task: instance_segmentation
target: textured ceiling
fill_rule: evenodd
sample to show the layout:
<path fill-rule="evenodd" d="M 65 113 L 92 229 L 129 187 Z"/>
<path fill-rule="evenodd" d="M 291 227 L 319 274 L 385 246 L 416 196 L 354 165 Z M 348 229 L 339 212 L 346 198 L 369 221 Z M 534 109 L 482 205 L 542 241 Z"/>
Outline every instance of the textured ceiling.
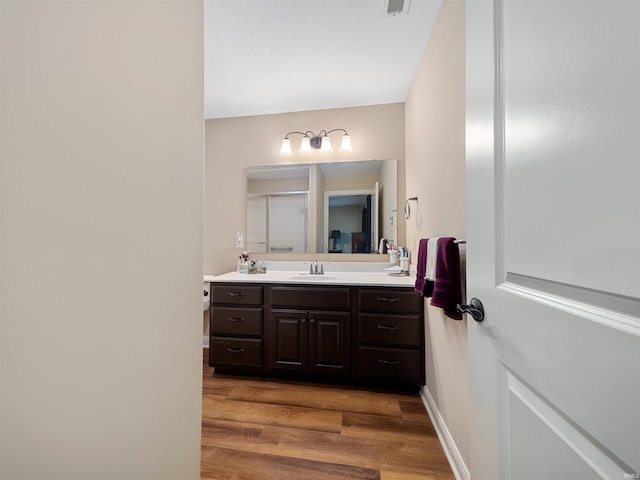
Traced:
<path fill-rule="evenodd" d="M 393 17 L 387 14 L 388 0 L 205 0 L 205 118 L 219 118 L 393 103 L 405 101 L 441 4 L 441 0 L 405 0 L 405 11 Z"/>

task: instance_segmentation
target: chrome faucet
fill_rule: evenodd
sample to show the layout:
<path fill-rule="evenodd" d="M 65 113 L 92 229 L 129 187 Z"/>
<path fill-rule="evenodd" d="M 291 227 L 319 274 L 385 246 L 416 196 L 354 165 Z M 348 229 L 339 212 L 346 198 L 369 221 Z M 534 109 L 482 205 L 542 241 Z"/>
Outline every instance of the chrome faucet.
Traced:
<path fill-rule="evenodd" d="M 318 262 L 319 261 L 315 260 L 310 263 L 310 267 L 309 274 L 312 275 L 324 275 L 324 271 L 322 263 L 318 268 Z"/>

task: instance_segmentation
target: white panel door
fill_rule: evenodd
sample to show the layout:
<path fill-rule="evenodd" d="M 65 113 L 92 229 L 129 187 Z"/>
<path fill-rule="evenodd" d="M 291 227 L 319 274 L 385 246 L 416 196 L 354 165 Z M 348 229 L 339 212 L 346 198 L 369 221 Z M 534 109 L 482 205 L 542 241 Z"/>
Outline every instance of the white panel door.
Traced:
<path fill-rule="evenodd" d="M 486 317 L 481 323 L 468 318 L 471 393 L 471 475 L 473 480 L 640 479 L 640 219 L 638 215 L 640 166 L 640 1 L 628 0 L 467 0 L 467 152 L 468 224 L 467 239 L 468 294 L 483 301 Z"/>

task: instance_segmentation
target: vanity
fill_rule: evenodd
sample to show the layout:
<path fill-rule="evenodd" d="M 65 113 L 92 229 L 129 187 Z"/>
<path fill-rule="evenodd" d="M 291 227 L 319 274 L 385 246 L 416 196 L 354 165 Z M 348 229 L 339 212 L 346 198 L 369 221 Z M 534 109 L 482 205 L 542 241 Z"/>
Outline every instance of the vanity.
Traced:
<path fill-rule="evenodd" d="M 283 270 L 254 275 L 233 272 L 215 277 L 211 284 L 209 363 L 217 372 L 297 378 L 407 388 L 419 387 L 425 383 L 423 299 L 413 291 L 414 276 L 394 277 L 382 272 L 328 272 L 324 275 L 312 275 L 294 270 Z"/>

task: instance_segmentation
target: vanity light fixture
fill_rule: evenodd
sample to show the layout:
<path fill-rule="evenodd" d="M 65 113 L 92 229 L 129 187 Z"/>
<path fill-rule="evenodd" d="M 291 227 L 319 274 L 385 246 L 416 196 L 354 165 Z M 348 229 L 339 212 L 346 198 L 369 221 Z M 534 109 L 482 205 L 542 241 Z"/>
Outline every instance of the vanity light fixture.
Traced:
<path fill-rule="evenodd" d="M 325 130 L 321 130 L 318 135 L 310 131 L 303 132 L 297 131 L 288 132 L 282 142 L 280 154 L 288 156 L 292 155 L 291 142 L 288 136 L 294 134 L 299 134 L 303 136 L 299 151 L 301 153 L 310 153 L 314 149 L 319 149 L 324 152 L 331 152 L 332 150 L 331 142 L 329 136 L 330 133 L 338 131 L 344 132 L 340 148 L 340 152 L 351 152 L 352 148 L 350 138 L 346 130 L 338 128 L 327 131 Z"/>

